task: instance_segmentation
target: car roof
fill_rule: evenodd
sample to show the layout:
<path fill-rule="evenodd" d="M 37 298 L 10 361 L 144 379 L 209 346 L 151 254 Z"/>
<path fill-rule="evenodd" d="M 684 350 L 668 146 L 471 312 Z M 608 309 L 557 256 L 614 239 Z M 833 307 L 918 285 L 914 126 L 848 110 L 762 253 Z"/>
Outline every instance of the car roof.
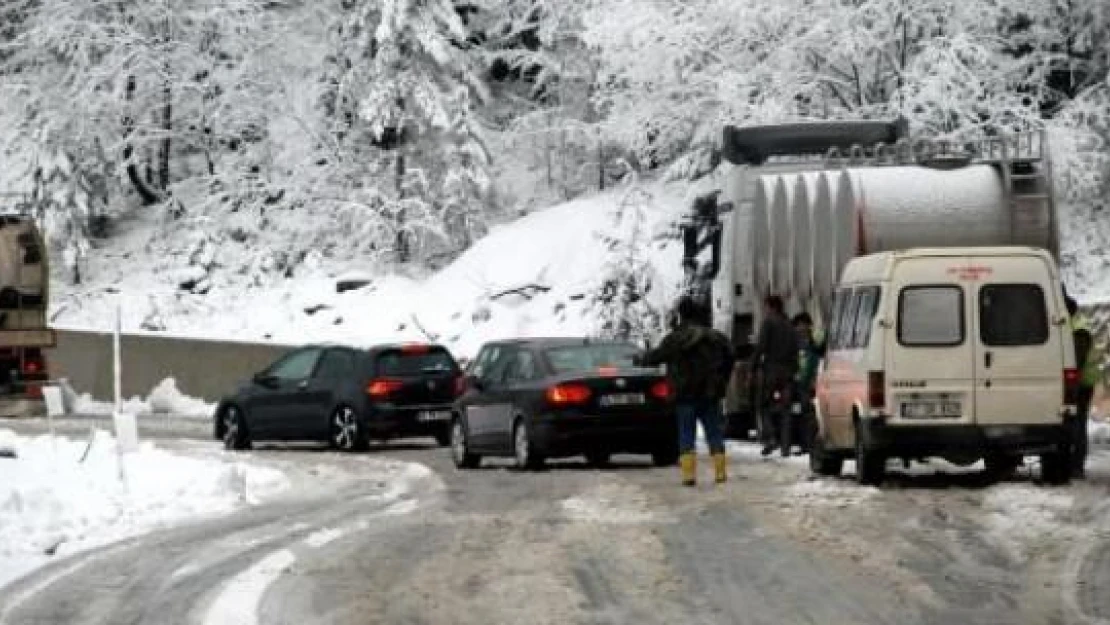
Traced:
<path fill-rule="evenodd" d="M 314 348 L 318 349 L 337 348 L 349 349 L 369 353 L 379 353 L 384 351 L 399 350 L 412 345 L 424 345 L 431 349 L 440 349 L 450 352 L 447 348 L 437 343 L 412 342 L 398 343 L 386 343 L 369 346 L 356 346 L 347 344 L 331 342 L 318 342 L 304 345 L 297 349 Z"/>
<path fill-rule="evenodd" d="M 530 337 L 492 341 L 485 344 L 487 346 L 512 346 L 537 348 L 566 347 L 588 345 L 609 345 L 632 346 L 626 341 L 589 337 Z"/>

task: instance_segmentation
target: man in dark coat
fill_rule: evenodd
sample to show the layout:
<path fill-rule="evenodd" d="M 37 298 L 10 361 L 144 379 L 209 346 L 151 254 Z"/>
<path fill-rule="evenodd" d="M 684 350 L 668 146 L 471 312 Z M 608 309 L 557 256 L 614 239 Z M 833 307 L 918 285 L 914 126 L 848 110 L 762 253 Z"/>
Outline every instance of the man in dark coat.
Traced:
<path fill-rule="evenodd" d="M 692 298 L 682 297 L 677 305 L 678 325 L 664 338 L 658 347 L 645 353 L 640 363 L 646 366 L 666 365 L 667 376 L 674 389 L 679 431 L 680 462 L 683 485 L 690 486 L 696 485 L 696 423 L 701 422 L 713 460 L 716 483 L 727 482 L 727 461 L 722 430 L 721 402 L 725 394 L 734 362 L 734 353 L 727 337 L 706 325 L 702 308 Z"/>
<path fill-rule="evenodd" d="M 781 444 L 783 456 L 789 455 L 789 439 L 784 427 L 791 402 L 791 393 L 798 367 L 799 350 L 797 333 L 785 313 L 785 306 L 781 297 L 771 295 L 766 298 L 764 304 L 764 318 L 761 325 L 752 359 L 752 371 L 758 372 L 762 387 L 760 413 L 762 419 L 763 455 L 770 455 L 777 444 Z"/>

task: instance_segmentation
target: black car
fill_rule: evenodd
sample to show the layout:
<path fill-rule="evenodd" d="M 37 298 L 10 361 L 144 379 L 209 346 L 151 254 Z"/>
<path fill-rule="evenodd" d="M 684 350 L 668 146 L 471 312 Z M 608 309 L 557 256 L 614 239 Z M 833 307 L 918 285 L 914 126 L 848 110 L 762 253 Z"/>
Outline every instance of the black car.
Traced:
<path fill-rule="evenodd" d="M 441 445 L 448 445 L 452 405 L 461 386 L 461 371 L 449 352 L 439 345 L 407 344 L 376 347 L 366 350 L 340 346 L 309 346 L 292 351 L 255 376 L 235 393 L 219 402 L 214 417 L 215 435 L 229 449 L 248 449 L 254 441 L 327 441 L 336 449 L 355 450 L 365 448 L 369 440 L 401 437 L 432 436 Z"/>
<path fill-rule="evenodd" d="M 614 453 L 650 453 L 656 466 L 670 466 L 678 460 L 677 432 L 671 388 L 659 370 L 636 367 L 633 363 L 641 351 L 629 344 L 581 339 L 528 339 L 485 344 L 467 372 L 464 392 L 456 403 L 451 430 L 452 455 L 458 468 L 476 468 L 483 456 L 513 456 L 519 468 L 539 469 L 546 459 L 584 455 L 591 464 L 604 465 Z"/>

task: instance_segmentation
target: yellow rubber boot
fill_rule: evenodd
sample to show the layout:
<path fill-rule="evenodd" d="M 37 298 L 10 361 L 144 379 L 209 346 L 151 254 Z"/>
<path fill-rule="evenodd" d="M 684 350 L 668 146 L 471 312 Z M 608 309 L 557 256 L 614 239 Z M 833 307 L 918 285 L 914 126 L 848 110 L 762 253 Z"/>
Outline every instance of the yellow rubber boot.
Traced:
<path fill-rule="evenodd" d="M 723 453 L 719 453 L 712 456 L 715 476 L 715 482 L 719 484 L 726 482 L 728 478 L 727 473 L 727 456 Z"/>
<path fill-rule="evenodd" d="M 687 486 L 696 486 L 696 453 L 683 453 L 680 458 L 680 468 L 682 479 L 682 485 Z"/>

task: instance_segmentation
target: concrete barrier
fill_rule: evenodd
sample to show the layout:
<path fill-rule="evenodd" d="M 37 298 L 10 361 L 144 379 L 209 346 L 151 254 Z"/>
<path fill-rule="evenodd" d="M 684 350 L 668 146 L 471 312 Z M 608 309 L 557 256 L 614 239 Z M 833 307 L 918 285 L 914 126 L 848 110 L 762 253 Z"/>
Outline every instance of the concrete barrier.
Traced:
<path fill-rule="evenodd" d="M 249 343 L 183 338 L 141 334 L 122 334 L 121 341 L 122 393 L 124 397 L 145 396 L 160 382 L 167 377 L 175 378 L 179 390 L 186 395 L 214 402 L 290 349 L 289 345 Z M 52 377 L 68 379 L 72 387 L 79 393 L 91 393 L 95 399 L 109 400 L 113 392 L 112 353 L 112 333 L 104 332 L 57 330 L 57 347 L 47 353 Z"/>

